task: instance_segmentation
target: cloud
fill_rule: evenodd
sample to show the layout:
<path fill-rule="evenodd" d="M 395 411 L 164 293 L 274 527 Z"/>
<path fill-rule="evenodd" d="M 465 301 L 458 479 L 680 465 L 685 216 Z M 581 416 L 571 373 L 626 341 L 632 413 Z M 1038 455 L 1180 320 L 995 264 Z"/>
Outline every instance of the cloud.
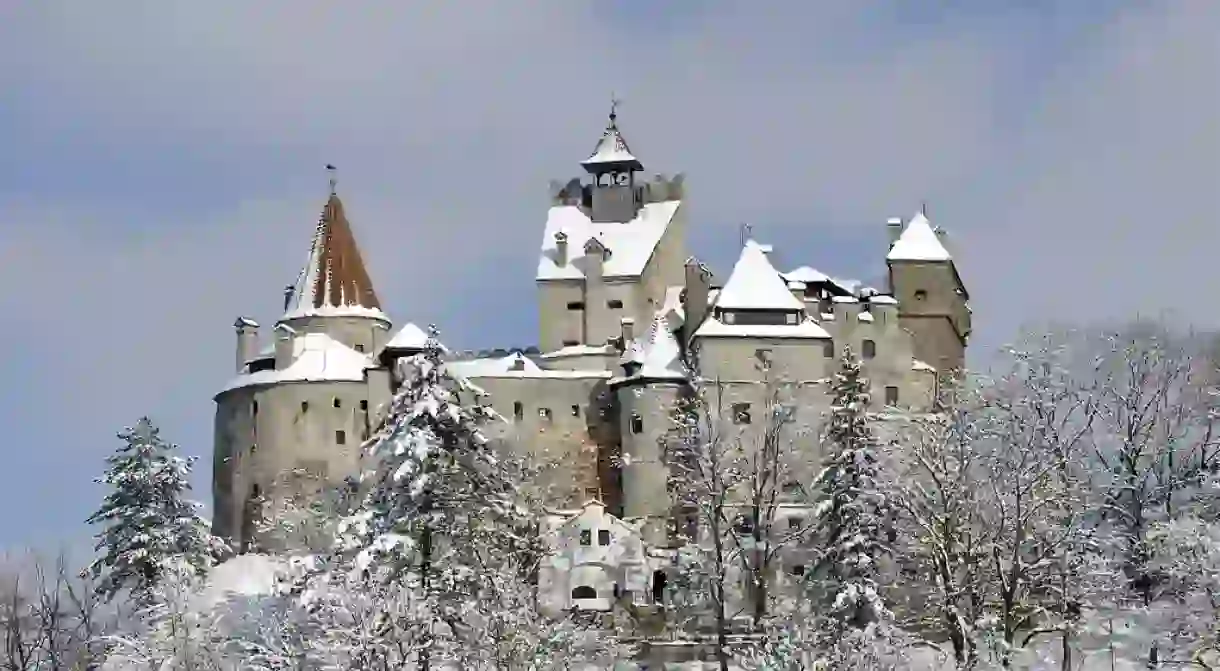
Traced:
<path fill-rule="evenodd" d="M 1052 316 L 1095 318 L 1163 304 L 1216 314 L 1205 284 L 1218 181 L 1216 7 L 1190 1 L 1135 5 L 1117 14 L 977 4 L 969 14 L 922 13 L 885 2 L 711 3 L 678 11 L 641 3 L 366 3 L 360 11 L 312 0 L 258 3 L 31 3 L 8 9 L 0 24 L 0 61 L 30 66 L 0 70 L 0 135 L 10 160 L 0 166 L 0 278 L 5 346 L 3 412 L 17 466 L 0 475 L 0 506 L 38 511 L 1 524 L 0 545 L 74 534 L 97 493 L 85 486 L 113 445 L 112 433 L 147 412 L 205 462 L 211 445 L 211 394 L 232 371 L 232 321 L 239 313 L 274 320 L 281 289 L 297 272 L 325 192 L 325 163 L 340 166 L 340 188 L 380 294 L 395 318 L 438 322 L 457 345 L 526 344 L 535 336 L 533 256 L 543 221 L 547 179 L 573 176 L 600 132 L 611 91 L 625 100 L 619 121 L 650 172 L 688 172 L 694 251 L 722 263 L 735 255 L 736 225 L 750 221 L 760 235 L 784 242 L 784 259 L 866 277 L 878 275 L 885 217 L 911 213 L 927 198 L 933 218 L 951 229 L 973 294 L 981 348 L 994 346 L 1022 322 Z M 70 494 L 40 486 L 55 478 Z"/>

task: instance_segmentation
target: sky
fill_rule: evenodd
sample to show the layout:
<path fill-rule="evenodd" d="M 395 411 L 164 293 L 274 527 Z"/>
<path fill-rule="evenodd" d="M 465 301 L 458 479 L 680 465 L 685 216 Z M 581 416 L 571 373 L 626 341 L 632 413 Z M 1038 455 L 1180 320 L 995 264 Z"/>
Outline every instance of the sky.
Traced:
<path fill-rule="evenodd" d="M 326 163 L 338 165 L 339 189 L 383 304 L 396 320 L 438 324 L 448 344 L 462 348 L 533 344 L 536 334 L 533 275 L 551 180 L 576 176 L 604 126 L 611 94 L 620 99 L 619 124 L 648 173 L 686 173 L 692 250 L 723 275 L 732 264 L 742 223 L 776 247 L 780 266 L 812 265 L 827 272 L 876 282 L 882 275 L 886 219 L 919 210 L 948 231 L 975 310 L 974 352 L 995 349 L 1027 325 L 1053 320 L 1089 322 L 1169 309 L 1207 328 L 1220 326 L 1220 293 L 1211 290 L 1220 238 L 1220 3 L 1210 0 L 1059 2 L 850 0 L 671 3 L 561 0 L 332 3 L 319 0 L 43 2 L 0 3 L 0 408 L 5 466 L 0 472 L 0 548 L 82 546 L 91 531 L 82 523 L 104 493 L 93 483 L 122 428 L 149 414 L 186 453 L 200 455 L 197 497 L 208 501 L 214 392 L 233 374 L 235 317 L 246 314 L 269 326 L 304 257 L 327 190 Z"/>

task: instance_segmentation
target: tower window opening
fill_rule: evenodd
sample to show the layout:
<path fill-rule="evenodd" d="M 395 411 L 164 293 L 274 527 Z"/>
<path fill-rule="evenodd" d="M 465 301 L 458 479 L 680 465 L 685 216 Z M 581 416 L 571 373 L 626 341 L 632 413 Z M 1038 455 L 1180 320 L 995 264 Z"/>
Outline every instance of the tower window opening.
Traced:
<path fill-rule="evenodd" d="M 914 298 L 919 301 L 924 301 L 927 297 L 927 291 L 922 289 L 914 291 Z"/>
<path fill-rule="evenodd" d="M 365 348 L 363 344 L 355 344 L 354 349 L 358 352 L 364 352 Z"/>
<path fill-rule="evenodd" d="M 256 483 L 252 485 L 251 492 L 252 498 L 257 499 L 261 497 L 261 490 L 260 485 Z"/>
<path fill-rule="evenodd" d="M 577 345 L 580 343 L 576 340 L 570 339 L 566 339 L 562 341 L 562 347 L 572 347 Z"/>
<path fill-rule="evenodd" d="M 257 400 L 253 400 L 252 403 L 252 414 L 257 416 L 259 412 L 259 404 Z"/>
<path fill-rule="evenodd" d="M 663 603 L 665 594 L 667 577 L 664 571 L 660 570 L 653 571 L 652 588 L 652 603 L 659 604 Z"/>
<path fill-rule="evenodd" d="M 300 411 L 303 413 L 307 412 L 309 408 L 309 402 L 307 401 L 301 401 L 300 406 Z"/>
<path fill-rule="evenodd" d="M 580 409 L 580 405 L 574 403 L 571 407 L 571 415 L 574 417 L 580 417 L 581 412 Z"/>
<path fill-rule="evenodd" d="M 548 424 L 552 424 L 552 413 L 550 408 L 539 408 L 539 416 L 543 423 Z"/>
<path fill-rule="evenodd" d="M 630 419 L 630 429 L 632 434 L 639 434 L 643 432 L 643 420 L 641 416 L 637 414 L 633 414 Z"/>
<path fill-rule="evenodd" d="M 342 407 L 342 403 L 340 398 L 336 397 L 332 401 L 334 409 L 335 408 L 340 408 Z"/>
<path fill-rule="evenodd" d="M 369 410 L 368 409 L 368 400 L 363 399 L 359 401 L 359 406 L 360 410 L 365 411 Z"/>
<path fill-rule="evenodd" d="M 609 530 L 598 530 L 598 546 L 609 546 L 611 542 L 611 534 Z"/>
<path fill-rule="evenodd" d="M 610 309 L 621 309 L 623 306 L 623 301 L 616 299 L 611 300 L 607 301 L 607 307 Z"/>
<path fill-rule="evenodd" d="M 870 339 L 865 339 L 862 343 L 862 355 L 864 359 L 873 359 L 876 355 L 876 342 Z"/>
<path fill-rule="evenodd" d="M 732 407 L 733 420 L 735 424 L 742 425 L 746 425 L 751 424 L 750 403 L 735 403 Z"/>
<path fill-rule="evenodd" d="M 335 440 L 336 444 L 341 445 L 346 445 L 346 432 L 343 430 L 335 430 Z"/>
<path fill-rule="evenodd" d="M 580 532 L 580 542 L 579 540 L 581 546 L 592 546 L 592 530 L 588 529 L 582 529 Z"/>
<path fill-rule="evenodd" d="M 571 301 L 567 303 L 567 309 L 575 311 L 584 310 L 585 306 L 584 301 Z"/>
<path fill-rule="evenodd" d="M 887 386 L 885 389 L 885 402 L 887 406 L 894 406 L 898 404 L 899 400 L 899 390 L 897 386 Z"/>
<path fill-rule="evenodd" d="M 825 358 L 834 358 L 835 354 L 835 345 L 833 340 L 828 340 L 823 343 L 823 354 Z"/>
<path fill-rule="evenodd" d="M 582 585 L 575 587 L 572 591 L 572 599 L 596 599 L 597 595 L 596 590 L 590 586 Z"/>
<path fill-rule="evenodd" d="M 519 401 L 515 401 L 513 404 L 513 415 L 515 419 L 519 420 L 523 419 L 524 415 L 524 408 L 523 403 Z"/>

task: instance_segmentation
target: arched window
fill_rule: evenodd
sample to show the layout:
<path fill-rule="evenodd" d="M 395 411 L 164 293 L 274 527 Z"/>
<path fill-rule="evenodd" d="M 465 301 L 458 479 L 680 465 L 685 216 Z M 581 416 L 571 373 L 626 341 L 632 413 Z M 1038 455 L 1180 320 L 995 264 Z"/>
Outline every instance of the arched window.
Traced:
<path fill-rule="evenodd" d="M 597 595 L 596 590 L 590 586 L 583 585 L 575 587 L 572 591 L 571 596 L 572 599 L 596 599 Z"/>

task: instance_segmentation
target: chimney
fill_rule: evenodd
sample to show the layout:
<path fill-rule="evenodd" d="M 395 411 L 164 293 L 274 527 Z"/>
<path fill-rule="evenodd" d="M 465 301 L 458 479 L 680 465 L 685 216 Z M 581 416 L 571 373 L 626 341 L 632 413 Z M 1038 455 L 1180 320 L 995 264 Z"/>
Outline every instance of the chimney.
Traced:
<path fill-rule="evenodd" d="M 694 257 L 689 257 L 684 264 L 685 278 L 685 286 L 683 290 L 683 300 L 684 322 L 682 328 L 682 346 L 688 345 L 696 329 L 703 323 L 708 311 L 708 301 L 711 279 L 711 275 L 699 260 Z"/>
<path fill-rule="evenodd" d="M 889 248 L 892 248 L 901 235 L 903 227 L 903 220 L 899 217 L 892 217 L 887 219 L 886 225 L 889 241 Z"/>
<path fill-rule="evenodd" d="M 621 330 L 622 346 L 624 349 L 628 347 L 634 338 L 634 319 L 627 317 L 621 318 Z"/>
<path fill-rule="evenodd" d="M 239 317 L 234 324 L 237 335 L 236 362 L 236 372 L 241 373 L 245 367 L 245 363 L 256 354 L 259 325 L 252 319 L 245 317 Z"/>
<path fill-rule="evenodd" d="M 556 258 L 555 262 L 557 266 L 562 267 L 566 266 L 569 260 L 568 253 L 568 236 L 561 231 L 554 234 L 554 238 L 556 245 Z"/>
<path fill-rule="evenodd" d="M 294 343 L 296 332 L 293 328 L 284 323 L 276 324 L 274 332 L 275 344 L 274 343 L 275 370 L 281 370 L 290 365 L 293 359 Z"/>
<path fill-rule="evenodd" d="M 389 325 L 379 322 L 375 322 L 372 329 L 371 354 L 374 356 L 379 356 L 389 339 L 388 334 Z"/>

